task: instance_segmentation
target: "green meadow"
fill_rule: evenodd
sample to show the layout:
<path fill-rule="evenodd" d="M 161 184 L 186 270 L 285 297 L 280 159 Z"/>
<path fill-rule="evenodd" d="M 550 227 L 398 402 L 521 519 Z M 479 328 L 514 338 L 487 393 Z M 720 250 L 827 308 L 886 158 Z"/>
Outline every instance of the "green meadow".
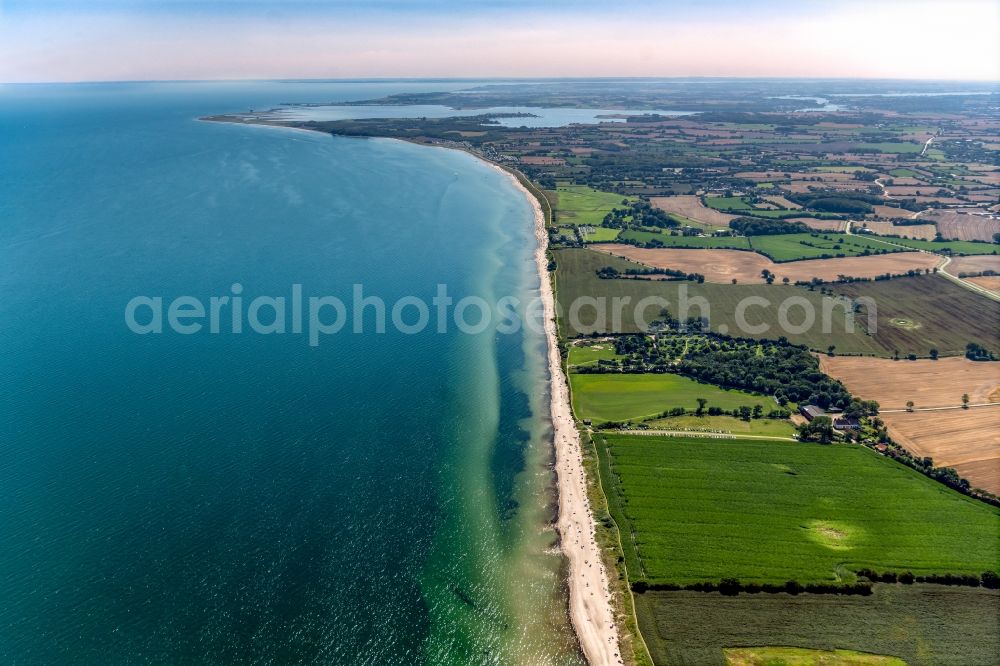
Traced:
<path fill-rule="evenodd" d="M 712 208 L 722 211 L 730 212 L 735 211 L 751 210 L 753 208 L 740 197 L 707 197 L 703 200 L 706 206 Z"/>
<path fill-rule="evenodd" d="M 852 582 L 858 569 L 926 574 L 974 574 L 1000 569 L 1000 510 L 962 495 L 917 472 L 859 445 L 827 445 L 773 440 L 721 439 L 597 433 L 594 438 L 602 464 L 602 481 L 612 514 L 624 535 L 623 546 L 630 579 L 659 583 L 687 584 L 733 578 L 746 582 Z"/>
<path fill-rule="evenodd" d="M 571 367 L 583 366 L 596 364 L 600 360 L 613 360 L 621 357 L 615 353 L 615 346 L 613 342 L 596 342 L 590 343 L 577 344 L 569 347 L 567 363 Z"/>
<path fill-rule="evenodd" d="M 651 232 L 634 230 L 626 230 L 619 236 L 623 240 L 631 240 L 646 243 L 653 241 L 658 241 L 667 247 L 692 248 L 739 249 L 749 249 L 750 245 L 746 237 L 714 236 L 692 236 L 672 235 L 668 233 Z"/>
<path fill-rule="evenodd" d="M 692 410 L 698 407 L 698 398 L 707 399 L 707 407 L 718 407 L 728 411 L 744 405 L 752 407 L 759 404 L 767 411 L 778 407 L 773 398 L 734 390 L 728 390 L 675 374 L 581 374 L 571 373 L 569 377 L 572 390 L 574 412 L 579 419 L 592 419 L 596 424 L 607 421 L 641 420 L 655 416 L 674 407 L 681 407 Z"/>
<path fill-rule="evenodd" d="M 636 612 L 643 639 L 657 665 L 694 664 L 701 666 L 735 666 L 725 658 L 728 650 L 756 646 L 766 654 L 776 646 L 830 650 L 853 650 L 870 654 L 891 655 L 911 666 L 985 666 L 995 664 L 1000 650 L 1000 590 L 916 584 L 912 585 L 876 585 L 871 596 L 759 594 L 742 594 L 733 597 L 687 591 L 635 594 Z M 786 653 L 781 661 L 763 661 L 768 666 L 835 666 L 838 661 L 790 661 Z M 758 666 L 744 661 L 739 666 Z M 859 666 L 857 661 L 848 661 L 849 666 Z"/>
<path fill-rule="evenodd" d="M 558 223 L 569 224 L 599 226 L 607 214 L 615 207 L 621 207 L 623 199 L 633 200 L 634 198 L 612 193 L 599 191 L 586 186 L 565 184 L 557 187 L 556 192 L 558 199 L 556 206 L 556 215 Z"/>
<path fill-rule="evenodd" d="M 884 238 L 886 242 L 915 249 L 938 253 L 949 252 L 958 255 L 973 255 L 996 254 L 1000 253 L 1000 245 L 994 243 L 967 241 L 928 241 L 919 239 L 899 238 Z"/>
<path fill-rule="evenodd" d="M 737 417 L 726 415 L 719 415 L 715 416 L 686 414 L 687 415 L 654 419 L 645 423 L 651 428 L 661 430 L 715 432 L 768 437 L 775 437 L 792 438 L 796 433 L 796 429 L 793 423 L 787 419 L 753 419 L 749 421 L 745 421 Z"/>
<path fill-rule="evenodd" d="M 818 650 L 803 648 L 779 647 L 768 647 L 746 648 L 726 648 L 725 655 L 728 662 L 742 666 L 814 666 L 818 664 L 825 666 L 907 666 L 903 660 L 892 656 L 877 655 L 851 650 Z"/>
<path fill-rule="evenodd" d="M 765 236 L 755 236 L 749 239 L 754 250 L 769 257 L 776 262 L 783 262 L 840 255 L 849 256 L 857 256 L 866 253 L 905 251 L 865 237 L 830 232 L 817 234 L 809 233 L 786 234 Z"/>
<path fill-rule="evenodd" d="M 589 242 L 610 242 L 616 240 L 620 232 L 620 229 L 601 227 L 589 227 L 590 230 L 583 234 L 584 241 Z"/>

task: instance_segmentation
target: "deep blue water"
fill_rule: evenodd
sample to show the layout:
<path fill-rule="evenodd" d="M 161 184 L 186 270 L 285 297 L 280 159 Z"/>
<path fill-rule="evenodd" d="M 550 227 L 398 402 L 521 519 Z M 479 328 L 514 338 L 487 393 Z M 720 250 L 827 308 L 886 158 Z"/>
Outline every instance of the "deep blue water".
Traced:
<path fill-rule="evenodd" d="M 506 179 L 466 154 L 383 140 L 343 139 L 301 132 L 200 122 L 196 117 L 288 102 L 371 98 L 392 93 L 460 87 L 439 83 L 228 83 L 0 86 L 0 663 L 252 662 L 257 663 L 577 663 L 544 531 L 547 479 L 541 338 L 534 334 L 461 333 L 341 332 L 310 346 L 306 334 L 209 333 L 136 335 L 125 325 L 125 304 L 135 296 L 210 299 L 242 285 L 242 297 L 287 296 L 297 283 L 307 296 L 334 295 L 350 303 L 353 284 L 391 303 L 407 294 L 430 300 L 440 282 L 456 300 L 468 295 L 528 297 L 537 290 L 529 206 Z"/>

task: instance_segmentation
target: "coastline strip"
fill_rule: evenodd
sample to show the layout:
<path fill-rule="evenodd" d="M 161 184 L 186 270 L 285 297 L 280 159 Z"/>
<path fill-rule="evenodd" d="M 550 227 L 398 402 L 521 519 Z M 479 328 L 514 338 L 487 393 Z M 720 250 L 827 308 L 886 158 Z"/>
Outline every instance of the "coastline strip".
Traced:
<path fill-rule="evenodd" d="M 489 163 L 509 178 L 528 200 L 533 211 L 537 244 L 535 258 L 539 275 L 550 379 L 551 411 L 555 449 L 559 512 L 558 523 L 562 549 L 569 562 L 568 582 L 570 617 L 585 657 L 592 666 L 602 666 L 622 663 L 607 577 L 595 537 L 594 519 L 588 499 L 580 438 L 572 413 L 567 380 L 563 372 L 555 321 L 555 300 L 546 255 L 548 240 L 545 217 L 538 199 L 509 171 L 495 164 Z"/>

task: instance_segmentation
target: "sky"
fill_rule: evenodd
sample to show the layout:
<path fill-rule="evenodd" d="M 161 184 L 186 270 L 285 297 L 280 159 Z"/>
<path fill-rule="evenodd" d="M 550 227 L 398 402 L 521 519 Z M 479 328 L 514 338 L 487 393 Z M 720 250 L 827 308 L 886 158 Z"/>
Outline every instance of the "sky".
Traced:
<path fill-rule="evenodd" d="M 1000 80 L 1000 0 L 571 0 L 282 0 L 0 0 L 0 82 L 303 78 L 434 77 L 751 76 Z"/>

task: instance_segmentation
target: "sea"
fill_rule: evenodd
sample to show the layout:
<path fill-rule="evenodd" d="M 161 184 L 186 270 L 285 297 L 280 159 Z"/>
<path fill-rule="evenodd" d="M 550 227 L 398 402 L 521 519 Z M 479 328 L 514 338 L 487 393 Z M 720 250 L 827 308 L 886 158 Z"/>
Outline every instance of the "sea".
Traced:
<path fill-rule="evenodd" d="M 582 664 L 568 618 L 562 558 L 558 555 L 543 335 L 531 326 L 506 326 L 485 307 L 507 296 L 526 304 L 539 294 L 531 207 L 506 176 L 463 152 L 382 139 L 337 138 L 320 133 L 200 121 L 205 115 L 273 108 L 280 104 L 369 99 L 395 93 L 459 89 L 469 81 L 124 83 L 0 86 L 0 664 L 248 663 L 259 664 Z M 433 315 L 422 329 L 419 302 L 431 304 L 443 286 L 454 303 L 467 299 L 467 327 Z"/>

